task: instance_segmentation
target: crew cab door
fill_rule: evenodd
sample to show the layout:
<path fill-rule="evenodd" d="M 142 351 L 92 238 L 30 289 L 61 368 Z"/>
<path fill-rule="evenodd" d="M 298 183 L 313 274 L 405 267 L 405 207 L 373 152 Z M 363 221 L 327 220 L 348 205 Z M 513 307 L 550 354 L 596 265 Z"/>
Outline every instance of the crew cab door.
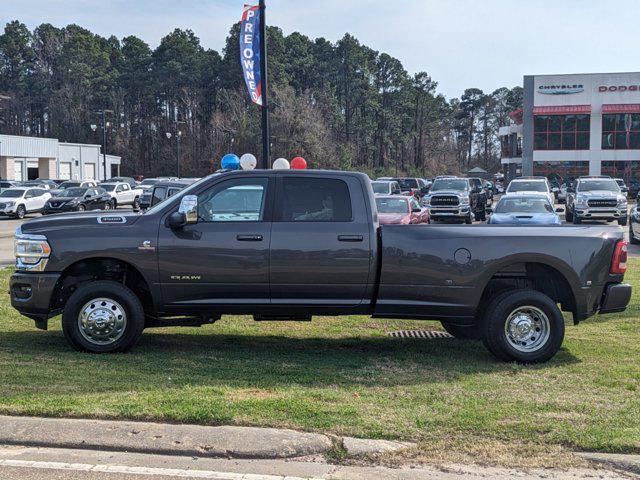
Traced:
<path fill-rule="evenodd" d="M 272 182 L 267 175 L 259 176 L 252 175 L 247 177 L 237 177 L 220 181 L 198 193 L 198 222 L 173 231 L 165 221 L 160 224 L 158 245 L 159 273 L 164 303 L 168 308 L 181 306 L 180 311 L 219 306 L 269 304 L 269 250 L 271 235 Z"/>
<path fill-rule="evenodd" d="M 353 306 L 361 304 L 365 293 L 372 263 L 371 254 L 369 217 L 362 186 L 355 177 L 327 177 L 287 174 L 278 178 L 276 203 L 271 241 L 271 271 L 270 276 L 272 304 L 291 305 L 324 305 Z"/>

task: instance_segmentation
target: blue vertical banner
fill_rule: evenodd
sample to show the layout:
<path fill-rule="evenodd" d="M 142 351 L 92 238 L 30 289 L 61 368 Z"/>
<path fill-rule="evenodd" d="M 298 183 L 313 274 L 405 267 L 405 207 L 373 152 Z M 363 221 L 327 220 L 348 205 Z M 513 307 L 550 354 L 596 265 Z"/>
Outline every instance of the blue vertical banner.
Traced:
<path fill-rule="evenodd" d="M 245 5 L 243 12 L 240 30 L 240 59 L 244 77 L 248 92 L 252 102 L 262 106 L 263 105 L 262 96 L 260 42 L 260 23 L 261 21 L 260 6 Z"/>

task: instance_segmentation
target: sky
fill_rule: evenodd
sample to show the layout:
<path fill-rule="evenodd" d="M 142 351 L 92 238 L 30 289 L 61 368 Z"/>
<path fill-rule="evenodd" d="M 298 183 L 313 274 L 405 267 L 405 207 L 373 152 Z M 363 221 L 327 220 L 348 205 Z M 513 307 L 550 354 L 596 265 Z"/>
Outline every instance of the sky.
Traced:
<path fill-rule="evenodd" d="M 324 37 L 334 42 L 348 32 L 373 49 L 399 58 L 410 74 L 426 70 L 439 85 L 438 91 L 449 98 L 459 97 L 465 88 L 476 87 L 488 92 L 503 86 L 511 87 L 522 84 L 524 74 L 543 74 L 640 71 L 640 26 L 640 4 L 635 0 L 296 0 L 267 0 L 267 22 L 282 28 L 285 34 L 298 31 L 312 38 Z M 205 47 L 221 50 L 231 25 L 239 20 L 245 0 L 0 0 L 0 21 L 20 20 L 31 28 L 46 22 L 59 27 L 75 23 L 103 36 L 115 35 L 120 38 L 135 34 L 155 48 L 163 36 L 175 28 L 192 29 Z"/>

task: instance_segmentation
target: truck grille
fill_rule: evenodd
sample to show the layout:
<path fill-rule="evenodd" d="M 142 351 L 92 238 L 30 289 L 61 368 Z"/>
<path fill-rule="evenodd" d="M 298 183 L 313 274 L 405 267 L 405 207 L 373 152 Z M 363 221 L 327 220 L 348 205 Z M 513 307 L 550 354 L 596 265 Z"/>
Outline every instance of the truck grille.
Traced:
<path fill-rule="evenodd" d="M 609 207 L 609 208 L 618 206 L 617 205 L 617 200 L 615 199 L 598 199 L 594 200 L 588 200 L 588 206 L 591 207 Z"/>
<path fill-rule="evenodd" d="M 459 206 L 459 199 L 457 196 L 449 195 L 444 195 L 440 196 L 435 196 L 431 198 L 430 203 L 431 206 L 444 206 L 442 207 Z"/>
<path fill-rule="evenodd" d="M 59 207 L 64 203 L 62 202 L 50 202 L 51 207 L 57 208 Z"/>

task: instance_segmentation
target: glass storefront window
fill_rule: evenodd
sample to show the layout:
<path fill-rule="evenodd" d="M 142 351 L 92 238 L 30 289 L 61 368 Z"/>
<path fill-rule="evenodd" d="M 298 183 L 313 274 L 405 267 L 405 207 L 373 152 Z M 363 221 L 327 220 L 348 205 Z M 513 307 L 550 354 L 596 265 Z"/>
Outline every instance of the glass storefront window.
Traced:
<path fill-rule="evenodd" d="M 603 114 L 602 150 L 617 150 L 640 149 L 640 114 Z"/>
<path fill-rule="evenodd" d="M 534 117 L 534 150 L 588 150 L 590 146 L 590 115 L 538 115 Z"/>
<path fill-rule="evenodd" d="M 577 161 L 573 162 L 569 161 L 565 162 L 558 161 L 556 162 L 534 162 L 533 167 L 533 174 L 536 176 L 544 176 L 551 182 L 559 184 L 567 180 L 572 180 L 581 176 L 585 176 L 589 174 L 589 162 L 585 161 Z"/>

